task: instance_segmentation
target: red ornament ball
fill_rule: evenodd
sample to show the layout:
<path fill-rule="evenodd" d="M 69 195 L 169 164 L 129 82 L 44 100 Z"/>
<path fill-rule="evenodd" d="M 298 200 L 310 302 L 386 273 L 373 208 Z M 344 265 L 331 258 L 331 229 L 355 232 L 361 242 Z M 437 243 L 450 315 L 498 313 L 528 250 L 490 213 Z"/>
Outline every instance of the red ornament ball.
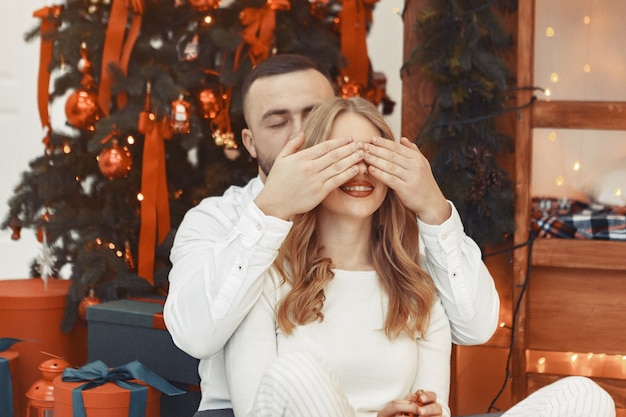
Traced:
<path fill-rule="evenodd" d="M 86 311 L 89 306 L 97 305 L 101 303 L 101 300 L 95 296 L 93 290 L 90 290 L 90 294 L 81 301 L 78 307 L 79 316 L 82 320 L 86 321 Z"/>
<path fill-rule="evenodd" d="M 85 89 L 78 89 L 68 97 L 65 107 L 65 111 L 68 123 L 77 128 L 82 129 L 93 130 L 95 122 L 99 120 L 101 112 L 97 103 L 98 101 L 97 94 L 91 90 Z"/>
<path fill-rule="evenodd" d="M 132 157 L 129 150 L 125 147 L 120 147 L 116 140 L 111 147 L 103 150 L 98 157 L 98 165 L 103 175 L 112 180 L 117 179 L 126 178 L 129 174 L 132 167 Z"/>
<path fill-rule="evenodd" d="M 214 10 L 220 7 L 220 0 L 188 0 L 188 4 L 194 9 L 199 12 L 204 12 L 208 11 L 212 9 Z"/>

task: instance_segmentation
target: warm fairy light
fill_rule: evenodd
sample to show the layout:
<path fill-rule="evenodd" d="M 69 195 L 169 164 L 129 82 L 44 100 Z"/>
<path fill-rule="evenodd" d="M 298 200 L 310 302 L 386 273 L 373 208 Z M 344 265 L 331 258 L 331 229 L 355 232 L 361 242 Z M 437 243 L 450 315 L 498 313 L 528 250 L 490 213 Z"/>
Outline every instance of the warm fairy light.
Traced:
<path fill-rule="evenodd" d="M 544 357 L 540 357 L 537 361 L 537 371 L 541 373 L 544 372 L 545 372 L 546 362 L 546 358 Z"/>
<path fill-rule="evenodd" d="M 109 249 L 114 250 L 115 248 L 115 247 L 114 243 L 109 243 L 108 246 Z"/>
<path fill-rule="evenodd" d="M 573 363 L 577 361 L 578 359 L 578 354 L 572 354 L 570 358 L 570 361 Z"/>
<path fill-rule="evenodd" d="M 559 81 L 559 77 L 557 73 L 556 74 L 555 72 L 550 75 L 550 81 L 553 83 L 557 83 Z"/>
<path fill-rule="evenodd" d="M 142 193 L 138 193 L 136 199 L 137 197 L 137 200 L 141 202 L 142 200 L 143 202 L 144 197 Z"/>
<path fill-rule="evenodd" d="M 549 97 L 551 95 L 551 91 L 550 89 L 546 89 L 544 92 L 545 96 Z"/>
<path fill-rule="evenodd" d="M 69 154 L 71 151 L 71 147 L 67 144 L 65 144 L 63 148 L 63 152 L 66 154 Z"/>
<path fill-rule="evenodd" d="M 581 167 L 581 165 L 580 161 L 575 161 L 572 168 L 573 168 L 574 171 L 579 171 Z"/>
<path fill-rule="evenodd" d="M 616 197 L 621 198 L 622 196 L 622 191 L 620 187 L 614 189 L 613 194 Z"/>
<path fill-rule="evenodd" d="M 100 245 L 102 244 L 102 240 L 100 238 L 96 238 L 96 242 L 99 246 Z"/>
<path fill-rule="evenodd" d="M 212 23 L 212 16 L 208 15 L 204 17 L 204 22 L 207 26 L 208 25 Z"/>
<path fill-rule="evenodd" d="M 554 33 L 554 29 L 552 27 L 548 27 L 546 30 L 546 36 L 549 37 L 553 37 L 555 32 Z"/>
<path fill-rule="evenodd" d="M 590 24 L 591 20 L 592 19 L 588 16 L 584 16 L 583 21 L 585 25 L 586 23 L 586 25 Z"/>
<path fill-rule="evenodd" d="M 588 360 L 593 359 L 591 358 L 595 355 L 591 352 L 587 354 L 587 359 L 590 359 Z"/>
<path fill-rule="evenodd" d="M 563 176 L 558 176 L 555 180 L 555 184 L 558 186 L 562 186 L 564 184 L 565 180 Z"/>
<path fill-rule="evenodd" d="M 591 69 L 591 66 L 589 64 L 585 64 L 583 68 L 583 71 L 586 73 L 590 73 Z"/>
<path fill-rule="evenodd" d="M 122 257 L 124 253 L 122 251 L 118 250 L 117 249 L 116 254 L 120 259 Z"/>
<path fill-rule="evenodd" d="M 135 142 L 135 140 L 133 136 L 131 135 L 130 134 L 127 138 L 127 142 L 128 144 L 133 145 Z"/>
<path fill-rule="evenodd" d="M 506 325 L 506 323 L 505 322 L 501 322 L 499 325 L 500 328 L 504 328 Z"/>
<path fill-rule="evenodd" d="M 393 13 L 398 14 L 400 13 L 400 11 L 399 7 L 393 7 Z"/>
<path fill-rule="evenodd" d="M 549 139 L 551 142 L 555 142 L 557 138 L 557 133 L 555 131 L 551 131 L 549 135 Z"/>

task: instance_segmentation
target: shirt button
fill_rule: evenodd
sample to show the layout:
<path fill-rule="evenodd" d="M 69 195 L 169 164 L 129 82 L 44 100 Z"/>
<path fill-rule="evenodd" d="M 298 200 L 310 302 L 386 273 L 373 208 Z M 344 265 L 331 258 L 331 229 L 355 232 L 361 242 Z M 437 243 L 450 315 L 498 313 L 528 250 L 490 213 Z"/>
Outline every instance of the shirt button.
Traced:
<path fill-rule="evenodd" d="M 447 238 L 447 234 L 442 234 L 441 237 L 442 240 L 446 240 Z"/>
<path fill-rule="evenodd" d="M 262 230 L 262 226 L 259 224 L 258 223 L 256 227 L 258 231 L 261 231 Z"/>

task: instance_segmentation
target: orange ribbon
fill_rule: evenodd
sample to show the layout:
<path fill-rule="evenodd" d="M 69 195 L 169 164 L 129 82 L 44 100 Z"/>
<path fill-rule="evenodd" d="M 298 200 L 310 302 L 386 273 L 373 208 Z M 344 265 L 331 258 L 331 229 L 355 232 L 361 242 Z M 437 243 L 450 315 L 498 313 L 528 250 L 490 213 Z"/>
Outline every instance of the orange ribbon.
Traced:
<path fill-rule="evenodd" d="M 368 13 L 363 0 L 343 0 L 343 7 L 340 16 L 341 50 L 343 55 L 347 60 L 347 65 L 342 71 L 343 77 L 348 77 L 349 81 L 363 86 L 367 86 L 369 77 L 369 63 L 366 40 L 367 33 Z"/>
<path fill-rule="evenodd" d="M 143 8 L 143 4 L 141 0 L 113 0 L 108 24 L 104 40 L 100 82 L 98 94 L 99 106 L 107 117 L 110 113 L 111 91 L 111 86 L 112 82 L 109 67 L 112 64 L 117 64 L 126 75 L 131 52 L 140 31 Z M 126 103 L 126 94 L 118 94 L 117 101 L 118 108 L 122 108 Z M 126 27 L 129 11 L 133 13 L 130 26 L 126 35 Z"/>
<path fill-rule="evenodd" d="M 260 8 L 244 8 L 241 12 L 239 17 L 242 24 L 245 27 L 241 33 L 244 42 L 250 46 L 249 51 L 249 55 L 254 66 L 265 59 L 270 55 L 270 50 L 274 35 L 276 20 L 275 11 L 280 10 L 284 11 L 290 9 L 290 4 L 289 0 L 267 0 L 264 6 Z"/>
<path fill-rule="evenodd" d="M 41 19 L 40 34 L 41 41 L 40 48 L 40 58 L 38 80 L 38 108 L 42 126 L 50 131 L 50 122 L 48 105 L 49 101 L 50 64 L 52 60 L 53 50 L 53 40 L 46 37 L 61 23 L 57 18 L 61 12 L 64 6 L 58 6 L 46 7 L 36 10 L 33 14 L 34 17 Z"/>
<path fill-rule="evenodd" d="M 138 267 L 138 275 L 154 285 L 154 263 L 156 246 L 161 244 L 171 229 L 165 160 L 165 147 L 164 140 L 173 137 L 169 121 L 165 116 L 158 122 L 154 113 L 147 111 L 141 111 L 139 119 L 138 130 L 145 135 L 144 144 L 141 190 L 143 197 L 141 204 L 141 222 L 139 240 Z"/>

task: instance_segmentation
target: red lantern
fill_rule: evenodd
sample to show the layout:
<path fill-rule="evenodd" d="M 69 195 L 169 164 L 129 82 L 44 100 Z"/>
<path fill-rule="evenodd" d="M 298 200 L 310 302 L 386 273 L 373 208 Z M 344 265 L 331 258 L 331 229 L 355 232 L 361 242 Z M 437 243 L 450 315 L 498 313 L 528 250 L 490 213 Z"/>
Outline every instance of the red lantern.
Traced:
<path fill-rule="evenodd" d="M 181 94 L 178 100 L 173 101 L 171 105 L 171 116 L 170 120 L 171 126 L 173 133 L 182 134 L 190 132 L 190 103 L 183 99 L 183 95 Z"/>
<path fill-rule="evenodd" d="M 26 417 L 49 417 L 53 416 L 54 410 L 54 389 L 53 382 L 54 378 L 61 374 L 70 364 L 60 358 L 53 358 L 42 362 L 38 368 L 42 373 L 43 378 L 32 385 L 26 394 L 28 401 Z"/>

